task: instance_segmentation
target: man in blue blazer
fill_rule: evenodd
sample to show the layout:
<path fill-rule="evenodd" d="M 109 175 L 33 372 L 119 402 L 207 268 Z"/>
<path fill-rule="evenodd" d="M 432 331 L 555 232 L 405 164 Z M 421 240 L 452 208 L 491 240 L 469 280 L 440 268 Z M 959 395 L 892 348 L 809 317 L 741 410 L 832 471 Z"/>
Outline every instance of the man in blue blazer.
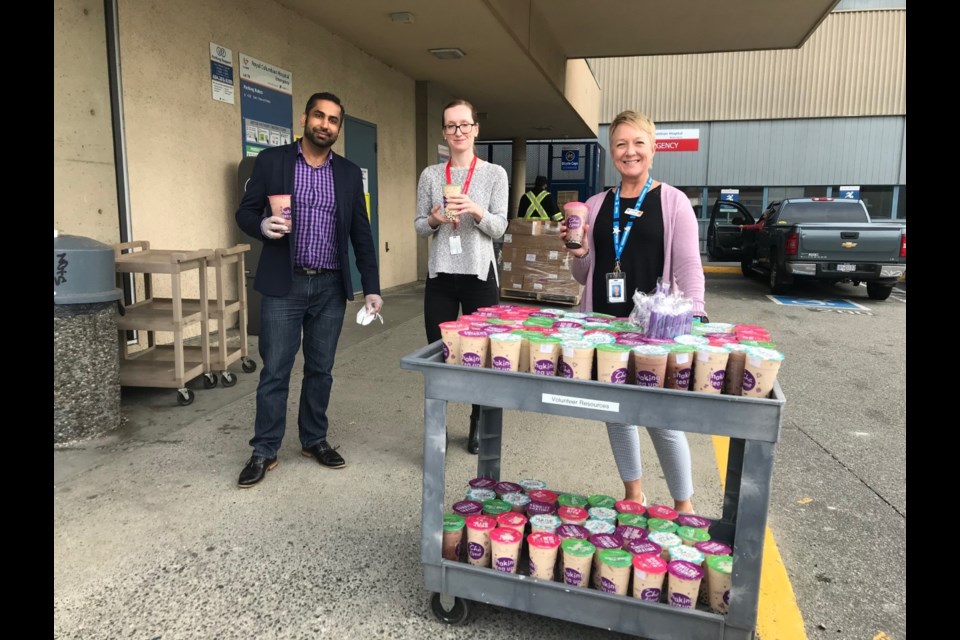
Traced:
<path fill-rule="evenodd" d="M 322 466 L 336 469 L 345 467 L 344 459 L 327 441 L 328 421 L 326 413 L 332 386 L 332 368 L 347 301 L 353 299 L 354 286 L 350 273 L 347 241 L 352 243 L 368 313 L 379 313 L 382 306 L 376 250 L 367 213 L 360 167 L 332 152 L 346 114 L 338 96 L 323 92 L 312 95 L 301 118 L 303 137 L 294 143 L 263 150 L 257 157 L 249 183 L 236 215 L 237 223 L 247 235 L 264 242 L 253 287 L 262 294 L 259 345 L 262 366 L 256 401 L 255 435 L 250 441 L 254 452 L 239 476 L 239 487 L 252 487 L 277 465 L 277 455 L 284 435 L 290 375 L 303 336 L 304 372 L 299 408 L 298 424 L 302 455 L 315 458 Z M 287 196 L 278 200 L 269 196 Z"/>

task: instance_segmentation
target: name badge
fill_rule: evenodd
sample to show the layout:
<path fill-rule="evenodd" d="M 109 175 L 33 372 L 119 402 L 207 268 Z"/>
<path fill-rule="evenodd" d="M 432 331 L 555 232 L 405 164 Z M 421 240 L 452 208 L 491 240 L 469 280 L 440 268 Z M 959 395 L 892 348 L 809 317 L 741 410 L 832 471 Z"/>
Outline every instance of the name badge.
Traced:
<path fill-rule="evenodd" d="M 633 217 L 638 218 L 643 215 L 643 211 L 638 210 L 634 208 L 628 208 L 623 212 L 627 215 Z"/>
<path fill-rule="evenodd" d="M 456 255 L 462 253 L 461 239 L 459 235 L 455 235 L 449 237 L 450 247 L 450 251 L 452 255 Z"/>
<path fill-rule="evenodd" d="M 608 273 L 606 276 L 606 283 L 607 299 L 608 303 L 622 303 L 626 301 L 625 293 L 625 279 L 622 273 Z"/>

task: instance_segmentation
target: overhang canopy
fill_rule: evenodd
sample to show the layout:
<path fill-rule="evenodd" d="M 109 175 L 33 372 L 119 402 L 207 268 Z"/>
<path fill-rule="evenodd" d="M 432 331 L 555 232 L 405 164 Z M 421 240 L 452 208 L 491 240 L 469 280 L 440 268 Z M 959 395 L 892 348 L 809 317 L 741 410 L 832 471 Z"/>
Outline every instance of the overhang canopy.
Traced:
<path fill-rule="evenodd" d="M 568 59 L 796 48 L 801 46 L 833 8 L 838 0 L 571 0 L 363 0 L 359 2 L 329 2 L 321 0 L 277 0 L 284 5 L 415 80 L 435 83 L 453 95 L 469 99 L 482 112 L 480 138 L 485 139 L 592 138 L 596 124 L 578 103 L 566 72 Z M 429 49 L 460 49 L 465 55 L 458 59 L 438 59 Z M 390 14 L 413 14 L 392 18 Z"/>

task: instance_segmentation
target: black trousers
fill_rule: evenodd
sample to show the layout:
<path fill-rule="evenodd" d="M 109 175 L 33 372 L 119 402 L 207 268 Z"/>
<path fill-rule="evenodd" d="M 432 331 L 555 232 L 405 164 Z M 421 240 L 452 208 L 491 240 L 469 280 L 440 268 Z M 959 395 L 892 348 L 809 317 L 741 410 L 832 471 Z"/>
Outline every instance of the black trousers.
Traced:
<path fill-rule="evenodd" d="M 455 320 L 459 317 L 461 309 L 464 315 L 472 313 L 481 307 L 495 305 L 500 301 L 494 265 L 491 263 L 486 282 L 473 275 L 438 273 L 436 277 L 426 279 L 424 299 L 424 311 L 426 335 L 429 344 L 441 340 L 440 323 Z M 479 417 L 479 405 L 472 405 L 472 417 Z"/>

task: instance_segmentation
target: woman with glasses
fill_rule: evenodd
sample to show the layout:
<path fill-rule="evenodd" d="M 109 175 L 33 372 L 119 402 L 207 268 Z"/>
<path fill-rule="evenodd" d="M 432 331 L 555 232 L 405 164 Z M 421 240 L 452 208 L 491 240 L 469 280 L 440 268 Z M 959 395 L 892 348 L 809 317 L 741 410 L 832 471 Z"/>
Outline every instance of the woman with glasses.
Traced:
<path fill-rule="evenodd" d="M 424 315 L 427 340 L 431 343 L 441 339 L 439 324 L 473 312 L 482 307 L 497 304 L 499 300 L 494 241 L 506 231 L 509 188 L 506 171 L 500 166 L 478 159 L 474 152 L 474 142 L 479 132 L 476 110 L 467 100 L 457 99 L 448 104 L 442 112 L 442 133 L 450 151 L 450 160 L 426 167 L 419 178 L 415 227 L 418 235 L 431 238 L 424 298 Z M 472 405 L 467 451 L 476 455 L 479 448 L 478 426 L 481 407 Z M 459 185 L 461 194 L 444 197 L 442 187 L 447 184 Z"/>
<path fill-rule="evenodd" d="M 698 223 L 690 201 L 682 191 L 654 179 L 651 172 L 655 151 L 656 130 L 654 124 L 645 114 L 624 110 L 611 123 L 609 136 L 611 160 L 620 176 L 620 184 L 587 199 L 588 214 L 581 248 L 568 250 L 563 243 L 566 237 L 566 224 L 561 225 L 560 246 L 572 256 L 570 270 L 574 278 L 584 286 L 580 309 L 625 317 L 633 310 L 633 291 L 652 292 L 660 278 L 678 288 L 693 301 L 693 314 L 707 323 L 704 307 L 704 276 L 699 247 Z M 692 513 L 693 484 L 690 448 L 684 432 L 664 429 L 648 429 L 677 512 Z M 638 429 L 634 424 L 606 423 L 613 454 L 625 488 L 625 498 L 645 503 L 641 477 L 642 473 Z"/>

